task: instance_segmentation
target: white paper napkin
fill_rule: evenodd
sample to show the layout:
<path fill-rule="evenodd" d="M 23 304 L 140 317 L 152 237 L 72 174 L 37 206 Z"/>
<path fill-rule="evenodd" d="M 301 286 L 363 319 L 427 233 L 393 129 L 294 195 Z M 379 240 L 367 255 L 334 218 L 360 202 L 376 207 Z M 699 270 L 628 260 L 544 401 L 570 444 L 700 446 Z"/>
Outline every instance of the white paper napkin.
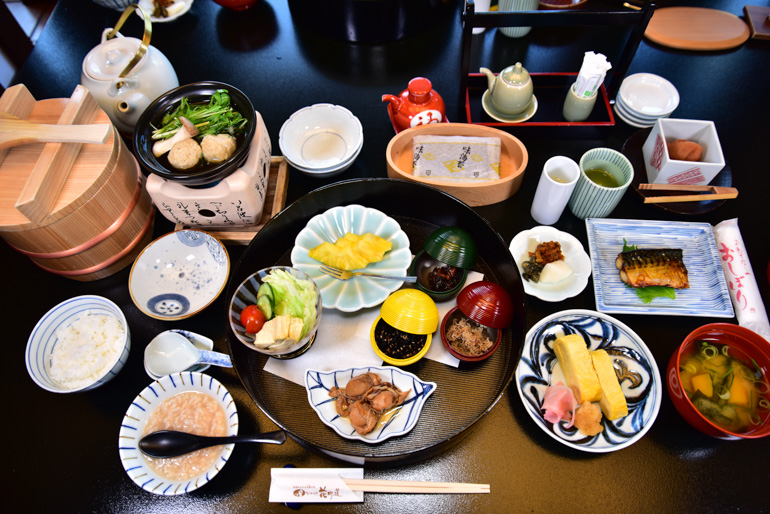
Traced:
<path fill-rule="evenodd" d="M 272 468 L 269 495 L 269 502 L 276 503 L 339 503 L 364 502 L 364 491 L 352 491 L 345 483 L 343 478 L 354 479 L 363 479 L 363 468 Z"/>
<path fill-rule="evenodd" d="M 377 306 L 352 313 L 347 313 L 331 309 L 324 309 L 314 345 L 306 353 L 293 359 L 283 360 L 271 358 L 267 360 L 264 370 L 297 384 L 303 386 L 307 368 L 325 371 L 350 367 L 380 366 L 383 362 L 373 350 L 370 341 L 370 332 L 372 325 L 379 315 L 381 307 Z M 431 345 L 425 357 L 450 366 L 458 367 L 460 361 L 449 353 L 443 345 L 440 335 L 440 322 L 449 310 L 456 306 L 456 299 L 436 303 L 439 314 L 439 327 L 433 335 Z M 483 274 L 471 270 L 468 275 L 465 286 L 483 279 Z"/>
<path fill-rule="evenodd" d="M 739 324 L 744 327 L 755 332 L 770 342 L 770 323 L 746 249 L 738 224 L 738 219 L 730 219 L 717 224 L 713 229 L 719 253 L 719 257 Z"/>

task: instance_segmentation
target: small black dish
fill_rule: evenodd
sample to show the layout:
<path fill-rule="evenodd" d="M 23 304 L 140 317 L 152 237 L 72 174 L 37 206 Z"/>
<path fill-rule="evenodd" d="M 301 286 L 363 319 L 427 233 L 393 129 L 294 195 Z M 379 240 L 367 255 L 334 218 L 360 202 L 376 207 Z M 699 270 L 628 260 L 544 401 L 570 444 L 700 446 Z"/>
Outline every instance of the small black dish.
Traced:
<path fill-rule="evenodd" d="M 233 86 L 221 82 L 209 81 L 189 84 L 173 89 L 162 95 L 151 103 L 139 118 L 134 133 L 134 151 L 142 167 L 147 171 L 168 180 L 187 186 L 204 186 L 222 180 L 240 167 L 247 158 L 256 127 L 256 117 L 253 105 L 245 94 Z M 183 97 L 187 97 L 190 103 L 208 102 L 213 94 L 220 89 L 227 90 L 231 100 L 231 106 L 243 116 L 247 121 L 243 134 L 238 136 L 237 148 L 231 158 L 221 164 L 188 170 L 178 170 L 166 165 L 153 154 L 152 149 L 154 142 L 151 137 L 153 130 L 159 126 L 162 118 L 166 113 L 176 108 Z"/>

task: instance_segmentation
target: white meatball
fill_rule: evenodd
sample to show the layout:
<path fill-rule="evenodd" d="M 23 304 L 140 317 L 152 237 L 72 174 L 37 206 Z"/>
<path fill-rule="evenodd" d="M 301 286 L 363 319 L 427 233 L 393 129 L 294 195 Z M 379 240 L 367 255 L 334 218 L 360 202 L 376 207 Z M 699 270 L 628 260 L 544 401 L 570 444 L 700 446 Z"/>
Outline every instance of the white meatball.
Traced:
<path fill-rule="evenodd" d="M 200 160 L 202 153 L 201 147 L 193 138 L 189 138 L 174 144 L 168 154 L 168 161 L 175 169 L 185 170 L 194 167 Z"/>
<path fill-rule="evenodd" d="M 228 159 L 234 152 L 236 148 L 236 142 L 233 136 L 226 134 L 219 134 L 215 136 L 211 135 L 205 135 L 200 144 L 202 150 L 204 159 L 210 163 L 220 163 Z"/>

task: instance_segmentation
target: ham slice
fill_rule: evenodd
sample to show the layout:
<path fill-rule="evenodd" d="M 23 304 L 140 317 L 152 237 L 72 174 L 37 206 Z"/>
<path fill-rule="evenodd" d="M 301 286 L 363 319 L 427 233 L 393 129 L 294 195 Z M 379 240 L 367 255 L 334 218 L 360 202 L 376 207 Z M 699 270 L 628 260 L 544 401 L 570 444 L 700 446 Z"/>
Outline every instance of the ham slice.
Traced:
<path fill-rule="evenodd" d="M 545 411 L 544 416 L 545 420 L 555 424 L 562 420 L 570 420 L 566 428 L 572 427 L 574 419 L 574 413 L 577 406 L 575 398 L 571 389 L 560 382 L 555 385 L 549 386 L 545 391 L 543 403 L 541 409 Z"/>

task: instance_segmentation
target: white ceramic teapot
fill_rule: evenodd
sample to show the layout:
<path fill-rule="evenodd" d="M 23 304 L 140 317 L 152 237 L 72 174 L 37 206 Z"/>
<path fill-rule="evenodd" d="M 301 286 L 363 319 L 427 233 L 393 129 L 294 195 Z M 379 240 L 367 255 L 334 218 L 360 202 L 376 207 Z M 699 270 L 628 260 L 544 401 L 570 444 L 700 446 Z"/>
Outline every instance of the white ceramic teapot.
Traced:
<path fill-rule="evenodd" d="M 103 30 L 101 44 L 92 49 L 86 56 L 82 64 L 81 84 L 88 89 L 119 131 L 130 134 L 139 118 L 148 105 L 163 93 L 179 86 L 178 78 L 173 67 L 167 58 L 156 48 L 149 45 L 152 29 L 151 21 L 148 14 L 134 3 L 125 10 L 114 28 Z M 135 38 L 124 37 L 118 32 L 128 17 L 136 9 L 144 18 L 144 35 L 141 41 Z"/>

